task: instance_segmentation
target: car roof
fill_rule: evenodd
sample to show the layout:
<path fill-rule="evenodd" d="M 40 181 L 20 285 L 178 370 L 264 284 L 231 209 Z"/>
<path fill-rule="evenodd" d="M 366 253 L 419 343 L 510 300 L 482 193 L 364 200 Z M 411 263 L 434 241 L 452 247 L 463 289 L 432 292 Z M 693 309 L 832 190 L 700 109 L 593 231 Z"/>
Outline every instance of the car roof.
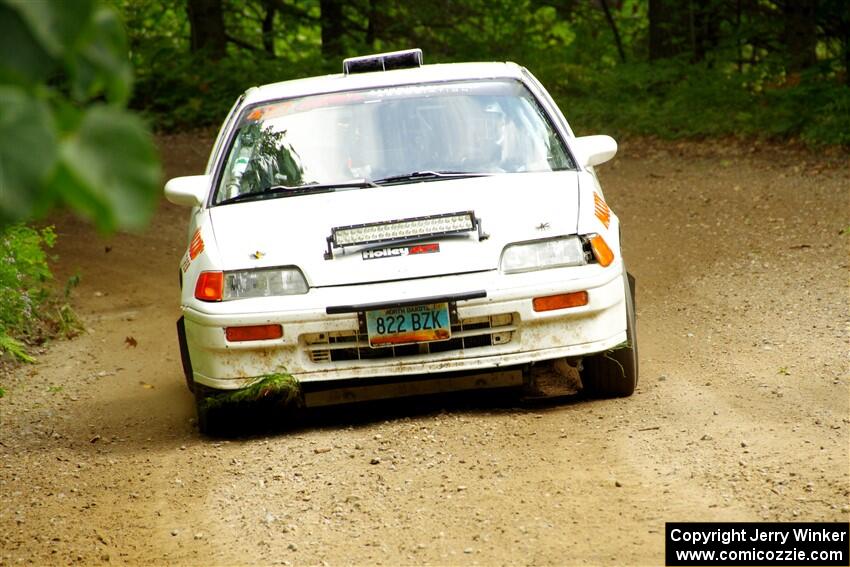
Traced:
<path fill-rule="evenodd" d="M 517 64 L 509 62 L 490 62 L 486 63 L 456 63 L 424 65 L 412 68 L 351 74 L 337 74 L 286 81 L 250 88 L 245 93 L 244 106 L 280 99 L 317 94 L 425 83 L 465 80 L 496 79 L 505 78 L 522 80 L 524 69 Z"/>

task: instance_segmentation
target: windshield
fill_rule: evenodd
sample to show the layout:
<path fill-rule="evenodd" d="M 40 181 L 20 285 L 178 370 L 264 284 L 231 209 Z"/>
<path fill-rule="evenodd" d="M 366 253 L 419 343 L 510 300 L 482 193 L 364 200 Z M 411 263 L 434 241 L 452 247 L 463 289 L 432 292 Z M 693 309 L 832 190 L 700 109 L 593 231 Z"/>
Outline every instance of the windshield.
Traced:
<path fill-rule="evenodd" d="M 513 80 L 478 81 L 425 84 L 316 95 L 274 102 L 249 108 L 243 113 L 222 173 L 214 202 L 219 203 L 255 193 L 259 195 L 273 188 L 280 190 L 390 179 L 423 172 L 483 174 L 556 171 L 575 168 L 562 142 L 532 94 L 519 82 Z"/>

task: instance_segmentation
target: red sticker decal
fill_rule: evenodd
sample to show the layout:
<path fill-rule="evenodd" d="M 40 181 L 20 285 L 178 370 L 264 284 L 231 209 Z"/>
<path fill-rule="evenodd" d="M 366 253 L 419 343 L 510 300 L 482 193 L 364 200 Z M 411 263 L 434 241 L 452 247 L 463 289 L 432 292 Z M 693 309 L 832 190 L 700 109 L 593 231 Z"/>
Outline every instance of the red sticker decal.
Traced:
<path fill-rule="evenodd" d="M 384 258 L 433 253 L 440 253 L 440 248 L 439 243 L 425 243 L 416 245 L 406 246 L 387 247 L 383 248 L 366 250 L 361 253 L 363 260 L 370 260 Z"/>
<path fill-rule="evenodd" d="M 409 255 L 439 252 L 439 243 L 428 243 L 430 244 L 425 244 L 413 246 L 409 247 Z"/>

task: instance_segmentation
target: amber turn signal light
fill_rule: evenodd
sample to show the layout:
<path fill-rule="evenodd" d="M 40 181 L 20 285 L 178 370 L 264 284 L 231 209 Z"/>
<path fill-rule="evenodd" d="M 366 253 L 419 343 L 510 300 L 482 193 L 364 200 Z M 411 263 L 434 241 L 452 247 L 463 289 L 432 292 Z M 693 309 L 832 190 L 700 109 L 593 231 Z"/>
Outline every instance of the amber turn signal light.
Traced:
<path fill-rule="evenodd" d="M 205 271 L 200 274 L 197 281 L 195 289 L 195 298 L 204 301 L 221 301 L 223 292 L 223 272 L 209 272 Z"/>
<path fill-rule="evenodd" d="M 606 267 L 612 263 L 614 259 L 614 254 L 602 237 L 603 236 L 597 235 L 590 240 L 592 250 L 597 261 L 601 266 Z"/>
<path fill-rule="evenodd" d="M 266 325 L 245 326 L 235 327 L 227 327 L 225 330 L 227 340 L 231 342 L 253 341 L 262 340 L 277 339 L 283 337 L 283 330 L 281 325 L 277 324 L 270 324 Z"/>
<path fill-rule="evenodd" d="M 537 312 L 548 311 L 587 305 L 589 300 L 587 291 L 576 292 L 549 296 L 539 297 L 533 299 L 533 309 Z"/>

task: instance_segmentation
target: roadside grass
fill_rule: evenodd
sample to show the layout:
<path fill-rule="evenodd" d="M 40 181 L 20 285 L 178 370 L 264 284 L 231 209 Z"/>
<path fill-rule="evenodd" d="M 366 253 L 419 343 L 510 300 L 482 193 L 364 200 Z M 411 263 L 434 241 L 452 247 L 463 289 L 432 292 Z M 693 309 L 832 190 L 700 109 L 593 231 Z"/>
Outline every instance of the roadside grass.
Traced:
<path fill-rule="evenodd" d="M 20 223 L 0 229 L 0 357 L 15 363 L 35 363 L 31 349 L 57 336 L 72 337 L 84 330 L 70 304 L 71 292 L 79 282 L 79 276 L 71 277 L 61 293 L 55 290 L 54 279 L 48 264 L 48 251 L 55 244 L 56 236 L 53 227 L 35 228 Z"/>
<path fill-rule="evenodd" d="M 28 354 L 24 345 L 20 342 L 5 334 L 0 334 L 0 352 L 6 352 L 14 359 L 27 363 L 35 363 L 35 358 Z"/>

